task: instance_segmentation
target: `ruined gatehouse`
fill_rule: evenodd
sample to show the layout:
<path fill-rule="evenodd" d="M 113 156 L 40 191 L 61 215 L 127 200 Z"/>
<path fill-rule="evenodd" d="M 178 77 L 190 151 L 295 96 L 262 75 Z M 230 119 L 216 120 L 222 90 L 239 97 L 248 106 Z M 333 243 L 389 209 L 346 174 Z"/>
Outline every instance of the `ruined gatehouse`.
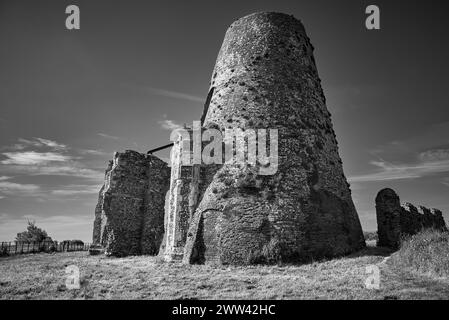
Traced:
<path fill-rule="evenodd" d="M 153 155 L 136 154 L 130 151 L 115 156 L 114 163 L 108 170 L 97 208 L 93 241 L 106 247 L 106 251 L 114 255 L 148 253 L 155 253 L 154 247 L 160 242 L 159 255 L 166 260 L 181 260 L 186 263 L 244 264 L 306 261 L 315 258 L 340 256 L 360 249 L 365 246 L 360 222 L 351 197 L 351 192 L 344 174 L 336 138 L 313 56 L 313 47 L 300 21 L 289 15 L 269 12 L 252 14 L 235 21 L 227 31 L 212 74 L 209 91 L 201 118 L 201 131 L 213 128 L 222 131 L 229 129 L 276 129 L 278 133 L 278 170 L 272 175 L 259 175 L 260 164 L 227 163 L 223 165 L 187 164 L 180 161 L 186 138 L 174 141 L 169 168 Z M 161 229 L 166 230 L 161 238 Z"/>

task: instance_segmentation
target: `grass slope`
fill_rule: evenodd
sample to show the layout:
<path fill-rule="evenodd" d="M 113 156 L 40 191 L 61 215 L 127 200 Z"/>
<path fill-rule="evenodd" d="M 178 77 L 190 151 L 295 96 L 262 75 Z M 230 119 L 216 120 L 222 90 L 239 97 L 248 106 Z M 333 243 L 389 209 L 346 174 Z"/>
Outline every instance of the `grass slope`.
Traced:
<path fill-rule="evenodd" d="M 392 263 L 398 268 L 406 268 L 416 273 L 423 274 L 434 277 L 449 277 L 449 232 L 443 232 L 429 229 L 431 230 L 425 230 L 413 236 L 406 238 L 402 241 L 400 250 L 392 256 Z"/>

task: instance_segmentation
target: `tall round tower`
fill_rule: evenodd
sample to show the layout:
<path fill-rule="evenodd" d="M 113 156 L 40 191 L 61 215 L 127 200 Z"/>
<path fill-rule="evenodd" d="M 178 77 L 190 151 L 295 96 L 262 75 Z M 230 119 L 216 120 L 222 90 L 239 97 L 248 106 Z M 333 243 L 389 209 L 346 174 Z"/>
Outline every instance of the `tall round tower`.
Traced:
<path fill-rule="evenodd" d="M 289 15 L 278 13 L 254 13 L 236 21 L 228 29 L 214 68 L 208 100 L 202 119 L 204 127 L 254 129 L 277 129 L 279 138 L 278 149 L 278 171 L 273 175 L 260 175 L 251 166 L 225 165 L 215 174 L 201 198 L 193 219 L 193 225 L 189 233 L 184 256 L 185 261 L 192 262 L 198 261 L 240 264 L 301 261 L 316 258 L 343 255 L 362 248 L 365 244 L 359 219 L 352 200 L 350 189 L 344 174 L 330 115 L 327 109 L 313 54 L 313 48 L 300 21 Z"/>

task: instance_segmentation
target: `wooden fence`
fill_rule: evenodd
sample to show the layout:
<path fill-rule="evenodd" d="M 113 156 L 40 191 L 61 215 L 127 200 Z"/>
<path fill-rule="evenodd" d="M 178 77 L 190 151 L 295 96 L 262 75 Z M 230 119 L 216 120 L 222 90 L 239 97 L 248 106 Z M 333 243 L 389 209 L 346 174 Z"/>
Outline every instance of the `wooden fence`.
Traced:
<path fill-rule="evenodd" d="M 46 241 L 44 242 L 1 242 L 0 249 L 0 255 L 9 255 L 30 253 L 47 252 L 58 252 L 81 251 L 88 251 L 90 247 L 90 243 L 83 243 L 59 242 Z"/>

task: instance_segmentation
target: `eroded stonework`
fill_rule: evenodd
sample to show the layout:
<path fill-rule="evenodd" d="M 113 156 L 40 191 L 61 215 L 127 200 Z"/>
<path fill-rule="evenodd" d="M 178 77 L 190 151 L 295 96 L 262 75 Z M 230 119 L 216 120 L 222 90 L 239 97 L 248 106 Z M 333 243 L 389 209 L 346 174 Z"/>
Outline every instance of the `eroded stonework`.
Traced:
<path fill-rule="evenodd" d="M 170 170 L 165 162 L 152 155 L 147 155 L 128 150 L 123 153 L 115 153 L 114 158 L 110 163 L 105 174 L 105 182 L 101 189 L 97 206 L 95 212 L 95 216 L 93 236 L 93 243 L 101 245 L 105 249 L 105 253 L 109 255 L 120 256 L 144 254 L 157 254 L 164 231 L 163 227 L 165 194 L 168 188 Z"/>
<path fill-rule="evenodd" d="M 416 207 L 409 203 L 401 205 L 399 197 L 394 190 L 387 188 L 380 190 L 376 197 L 376 212 L 378 228 L 378 246 L 383 246 L 396 249 L 400 246 L 401 238 L 406 235 L 413 235 L 424 229 L 434 229 L 448 231 L 441 211 L 437 209 L 429 209 L 422 206 Z"/>
<path fill-rule="evenodd" d="M 360 223 L 343 170 L 336 139 L 313 57 L 313 48 L 301 23 L 292 16 L 276 13 L 257 13 L 245 17 L 233 23 L 228 30 L 221 48 L 212 77 L 210 92 L 203 117 L 203 127 L 254 129 L 279 129 L 279 168 L 276 174 L 263 176 L 258 174 L 257 166 L 225 165 L 208 177 L 211 181 L 200 198 L 191 222 L 183 258 L 186 263 L 198 262 L 229 264 L 243 264 L 304 261 L 313 258 L 329 257 L 343 255 L 362 248 L 365 244 Z"/>

